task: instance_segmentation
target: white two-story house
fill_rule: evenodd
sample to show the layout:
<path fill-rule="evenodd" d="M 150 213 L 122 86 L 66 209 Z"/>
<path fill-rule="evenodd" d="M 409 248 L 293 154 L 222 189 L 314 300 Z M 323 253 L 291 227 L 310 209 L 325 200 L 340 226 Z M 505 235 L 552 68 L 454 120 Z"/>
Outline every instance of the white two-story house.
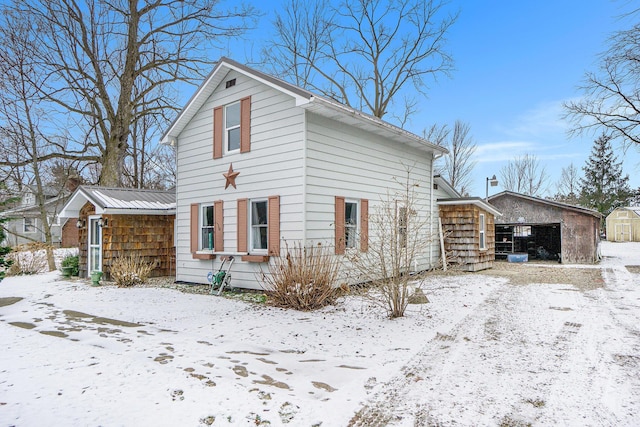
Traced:
<path fill-rule="evenodd" d="M 379 237 L 369 229 L 369 213 L 387 197 L 390 188 L 398 188 L 395 179 L 403 180 L 409 168 L 421 202 L 420 215 L 428 219 L 435 236 L 438 228 L 438 209 L 434 194 L 433 161 L 448 151 L 414 134 L 357 110 L 327 99 L 223 57 L 162 137 L 162 142 L 174 146 L 177 153 L 176 219 L 176 280 L 206 284 L 208 272 L 218 270 L 222 258 L 233 254 L 232 287 L 261 288 L 259 277 L 273 257 L 284 255 L 285 242 L 306 245 L 321 243 L 331 245 L 338 257 L 348 251 L 366 251 Z M 434 237 L 429 248 L 414 267 L 417 271 L 430 268 L 439 261 L 439 241 Z"/>

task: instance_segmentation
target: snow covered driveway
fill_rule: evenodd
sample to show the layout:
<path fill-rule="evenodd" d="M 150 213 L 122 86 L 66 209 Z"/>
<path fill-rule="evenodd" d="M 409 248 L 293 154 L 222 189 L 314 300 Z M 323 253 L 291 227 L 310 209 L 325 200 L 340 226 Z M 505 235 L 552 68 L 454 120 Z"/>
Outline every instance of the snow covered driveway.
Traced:
<path fill-rule="evenodd" d="M 70 425 L 105 426 L 291 425 L 296 426 L 424 426 L 435 425 L 490 426 L 561 425 L 592 426 L 640 426 L 640 275 L 624 267 L 640 264 L 640 244 L 603 243 L 604 260 L 597 268 L 605 281 L 578 288 L 567 283 L 529 283 L 513 284 L 503 277 L 480 274 L 430 277 L 423 286 L 432 304 L 411 307 L 406 318 L 389 321 L 358 297 L 345 298 L 337 306 L 310 313 L 295 312 L 205 295 L 185 294 L 169 289 L 92 288 L 81 282 L 63 282 L 57 273 L 7 279 L 0 284 L 0 426 Z M 573 267 L 548 266 L 568 273 Z"/>
<path fill-rule="evenodd" d="M 531 283 L 525 286 L 500 286 L 468 315 L 449 330 L 439 331 L 416 356 L 351 419 L 351 426 L 402 425 L 490 425 L 513 426 L 540 425 L 597 426 L 640 426 L 640 275 L 630 273 L 624 265 L 640 265 L 640 244 L 613 245 L 604 243 L 607 250 L 602 265 L 605 287 L 581 293 L 574 286 Z M 627 256 L 614 252 L 621 249 L 627 250 Z"/>

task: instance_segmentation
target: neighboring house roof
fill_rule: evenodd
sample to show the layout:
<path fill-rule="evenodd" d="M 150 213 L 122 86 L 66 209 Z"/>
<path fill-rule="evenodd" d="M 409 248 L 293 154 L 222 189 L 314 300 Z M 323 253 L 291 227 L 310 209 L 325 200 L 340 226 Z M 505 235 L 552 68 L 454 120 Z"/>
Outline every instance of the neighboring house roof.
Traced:
<path fill-rule="evenodd" d="M 598 211 L 583 207 L 559 202 L 528 195 L 518 193 L 510 191 L 505 191 L 493 195 L 488 198 L 489 203 L 493 200 L 503 197 L 508 196 L 519 198 L 538 203 L 545 204 L 572 211 L 585 214 L 591 215 L 598 218 L 602 218 L 603 215 Z"/>
<path fill-rule="evenodd" d="M 79 186 L 64 207 L 60 213 L 60 217 L 78 217 L 80 210 L 88 201 L 96 207 L 96 214 L 174 214 L 176 209 L 175 191 L 149 190 L 104 187 L 96 186 Z"/>
<path fill-rule="evenodd" d="M 162 137 L 161 144 L 176 144 L 177 138 L 185 127 L 200 109 L 229 72 L 233 70 L 287 94 L 294 98 L 297 106 L 320 115 L 385 137 L 396 142 L 402 143 L 411 147 L 431 152 L 446 154 L 448 149 L 431 143 L 425 139 L 373 116 L 326 98 L 320 97 L 306 90 L 264 73 L 245 66 L 226 57 L 222 57 L 212 71 L 207 77 Z"/>
<path fill-rule="evenodd" d="M 0 217 L 10 217 L 19 216 L 36 215 L 40 215 L 39 209 L 40 209 L 38 205 L 29 205 L 25 206 L 22 206 L 5 211 L 0 213 Z M 59 196 L 57 197 L 47 199 L 44 203 L 45 209 L 56 205 L 54 204 L 59 203 L 61 207 L 64 196 Z"/>
<path fill-rule="evenodd" d="M 452 198 L 459 198 L 463 196 L 445 179 L 440 175 L 434 175 L 434 183 Z"/>
<path fill-rule="evenodd" d="M 454 198 L 442 199 L 437 199 L 437 205 L 474 205 L 486 211 L 491 213 L 495 216 L 502 216 L 502 213 L 483 199 L 478 197 L 458 197 Z"/>

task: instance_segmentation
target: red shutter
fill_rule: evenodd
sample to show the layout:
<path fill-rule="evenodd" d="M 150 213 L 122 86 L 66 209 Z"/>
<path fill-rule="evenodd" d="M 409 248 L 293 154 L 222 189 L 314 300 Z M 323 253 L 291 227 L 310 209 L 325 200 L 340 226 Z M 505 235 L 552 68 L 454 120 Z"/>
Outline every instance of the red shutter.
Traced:
<path fill-rule="evenodd" d="M 213 158 L 217 159 L 222 157 L 223 131 L 223 106 L 215 107 L 213 117 L 214 121 L 214 125 L 213 152 Z"/>
<path fill-rule="evenodd" d="M 241 99 L 240 126 L 240 153 L 250 152 L 251 126 L 251 97 L 248 97 Z"/>
<path fill-rule="evenodd" d="M 193 255 L 198 251 L 198 239 L 199 217 L 199 204 L 191 204 L 190 209 L 190 250 Z"/>
<path fill-rule="evenodd" d="M 368 199 L 361 199 L 360 204 L 360 249 L 363 253 L 368 251 L 368 230 L 369 232 L 368 223 Z"/>
<path fill-rule="evenodd" d="M 216 252 L 220 252 L 224 251 L 224 222 L 223 201 L 219 200 L 214 202 L 214 219 L 215 223 L 214 240 L 214 248 Z"/>
<path fill-rule="evenodd" d="M 336 195 L 335 200 L 335 254 L 344 254 L 345 252 L 345 201 L 344 197 L 337 197 Z"/>
<path fill-rule="evenodd" d="M 268 199 L 268 254 L 271 256 L 280 256 L 280 200 L 279 196 L 270 196 Z"/>
<path fill-rule="evenodd" d="M 248 242 L 247 236 L 248 227 L 247 220 L 247 209 L 248 199 L 239 199 L 237 202 L 237 252 L 248 252 Z"/>

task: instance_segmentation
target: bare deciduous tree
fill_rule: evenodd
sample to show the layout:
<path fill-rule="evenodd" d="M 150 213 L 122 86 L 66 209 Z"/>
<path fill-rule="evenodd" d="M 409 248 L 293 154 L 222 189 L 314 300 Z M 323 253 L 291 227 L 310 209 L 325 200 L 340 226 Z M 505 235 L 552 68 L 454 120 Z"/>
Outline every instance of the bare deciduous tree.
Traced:
<path fill-rule="evenodd" d="M 27 21 L 33 23 L 34 50 L 30 53 L 34 61 L 45 70 L 47 78 L 40 87 L 40 96 L 57 106 L 61 123 L 73 129 L 69 136 L 78 144 L 74 151 L 54 141 L 50 152 L 39 157 L 39 162 L 55 157 L 79 160 L 99 160 L 101 167 L 99 182 L 104 185 L 120 185 L 128 152 L 132 125 L 146 116 L 154 116 L 175 108 L 176 103 L 166 88 L 177 81 L 194 82 L 202 78 L 204 70 L 216 59 L 211 57 L 211 47 L 219 40 L 241 35 L 251 24 L 257 13 L 252 7 L 240 5 L 228 10 L 222 10 L 217 0 L 112 1 L 106 0 L 35 0 L 27 2 L 17 0 L 3 8 L 13 14 L 14 20 L 5 22 L 10 32 L 15 22 Z"/>
<path fill-rule="evenodd" d="M 632 28 L 614 33 L 609 40 L 609 49 L 601 55 L 598 71 L 586 73 L 583 83 L 580 88 L 584 95 L 581 100 L 565 102 L 566 113 L 565 117 L 573 123 L 572 134 L 578 134 L 590 131 L 594 133 L 604 128 L 611 137 L 619 140 L 627 147 L 636 144 L 640 145 L 640 69 L 638 65 L 640 61 L 640 24 L 634 24 Z M 638 15 L 637 9 L 627 15 Z"/>
<path fill-rule="evenodd" d="M 423 130 L 423 136 L 432 143 L 447 148 L 450 152 L 444 156 L 442 160 L 437 162 L 434 168 L 436 173 L 441 174 L 456 190 L 462 194 L 468 193 L 469 188 L 471 184 L 471 174 L 476 163 L 472 158 L 476 150 L 476 145 L 473 140 L 469 135 L 470 125 L 458 120 L 454 124 L 453 131 L 446 125 L 434 125 L 427 130 Z"/>
<path fill-rule="evenodd" d="M 505 190 L 533 196 L 539 196 L 546 191 L 546 186 L 549 178 L 545 167 L 541 167 L 536 155 L 526 154 L 517 157 L 506 165 L 500 171 L 502 185 Z"/>
<path fill-rule="evenodd" d="M 553 199 L 564 203 L 575 204 L 579 204 L 580 188 L 580 179 L 579 170 L 571 163 L 568 167 L 562 167 L 561 176 L 556 185 L 557 187 L 557 191 Z"/>
<path fill-rule="evenodd" d="M 393 114 L 403 124 L 415 108 L 415 99 L 409 91 L 408 85 L 420 94 L 425 92 L 428 81 L 450 73 L 454 62 L 445 48 L 447 32 L 459 15 L 444 13 L 446 1 L 430 0 L 364 0 L 333 2 L 314 0 L 289 0 L 275 19 L 276 38 L 264 51 L 264 62 L 276 75 L 280 75 L 296 84 L 358 109 L 367 111 L 380 119 L 389 112 L 393 103 L 403 101 L 402 112 Z"/>
<path fill-rule="evenodd" d="M 37 92 L 40 85 L 44 84 L 44 76 L 40 73 L 34 73 L 29 51 L 34 48 L 34 40 L 29 37 L 33 24 L 27 21 L 20 21 L 21 25 L 15 25 L 10 29 L 3 25 L 0 29 L 0 40 L 2 44 L 0 48 L 0 85 L 3 93 L 0 97 L 0 137 L 3 141 L 4 148 L 0 154 L 0 160 L 12 162 L 9 174 L 17 173 L 20 180 L 27 180 L 33 190 L 39 214 L 39 222 L 47 247 L 46 252 L 49 270 L 56 270 L 52 248 L 53 239 L 51 230 L 52 220 L 45 204 L 45 171 L 43 158 L 51 151 L 51 140 L 42 130 L 41 120 L 46 118 L 48 112 L 42 108 Z M 24 238 L 33 239 L 27 235 L 20 235 Z M 21 185 L 27 182 L 21 181 Z"/>
<path fill-rule="evenodd" d="M 373 302 L 385 309 L 390 318 L 402 317 L 409 303 L 409 298 L 414 290 L 412 284 L 417 278 L 409 273 L 415 272 L 415 266 L 426 254 L 434 238 L 430 230 L 432 217 L 423 213 L 428 210 L 426 201 L 419 198 L 417 191 L 418 183 L 411 179 L 411 169 L 407 168 L 406 175 L 403 180 L 397 180 L 398 190 L 390 189 L 387 197 L 374 207 L 369 215 L 370 239 L 367 252 L 354 251 L 346 253 L 347 260 L 351 262 L 358 274 L 358 279 L 372 284 L 373 288 L 369 295 Z"/>
<path fill-rule="evenodd" d="M 450 183 L 456 190 L 462 194 L 468 193 L 469 188 L 471 184 L 471 174 L 476 163 L 472 161 L 472 157 L 476 150 L 476 145 L 469 135 L 470 127 L 469 125 L 458 120 L 455 123 L 452 135 L 448 145 L 449 153 L 444 156 L 444 170 L 445 176 Z"/>

